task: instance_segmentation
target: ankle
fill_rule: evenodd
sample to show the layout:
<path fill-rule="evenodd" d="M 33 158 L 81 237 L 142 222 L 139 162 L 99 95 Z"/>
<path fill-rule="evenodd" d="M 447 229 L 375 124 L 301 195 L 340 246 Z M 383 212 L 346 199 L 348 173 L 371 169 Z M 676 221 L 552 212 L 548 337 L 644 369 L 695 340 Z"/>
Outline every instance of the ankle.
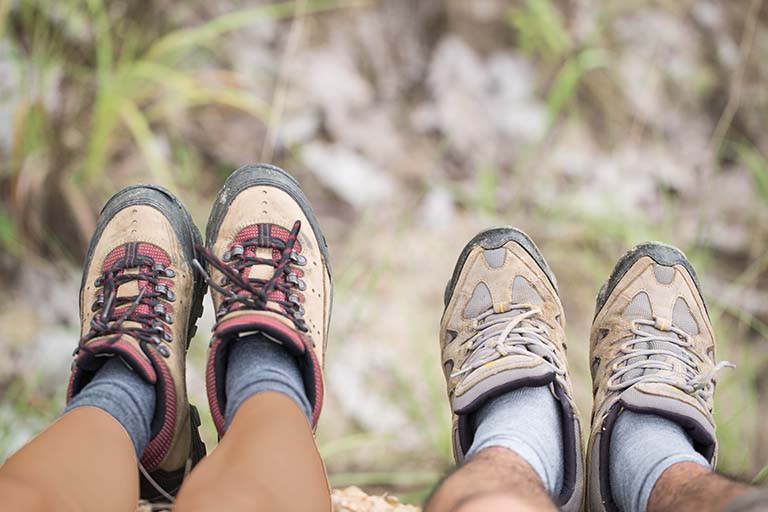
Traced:
<path fill-rule="evenodd" d="M 702 512 L 723 510 L 733 499 L 752 488 L 747 485 L 734 481 L 713 472 L 708 468 L 692 462 L 682 462 L 671 466 L 660 476 L 655 485 L 648 501 L 648 512 Z"/>
<path fill-rule="evenodd" d="M 475 510 L 496 510 L 482 507 L 489 503 L 505 503 L 512 499 L 527 506 L 524 510 L 556 510 L 540 477 L 530 464 L 515 452 L 504 447 L 489 447 L 478 452 L 455 472 L 438 486 L 423 509 L 428 512 L 467 512 Z M 519 510 L 514 507 L 498 510 Z"/>

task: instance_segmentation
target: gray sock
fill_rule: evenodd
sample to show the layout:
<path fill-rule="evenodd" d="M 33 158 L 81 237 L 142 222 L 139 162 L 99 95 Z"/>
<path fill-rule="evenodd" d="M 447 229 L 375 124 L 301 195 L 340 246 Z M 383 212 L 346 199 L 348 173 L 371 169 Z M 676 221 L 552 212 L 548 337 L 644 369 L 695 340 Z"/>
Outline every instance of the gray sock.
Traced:
<path fill-rule="evenodd" d="M 311 423 L 312 408 L 307 397 L 301 373 L 296 358 L 280 345 L 261 336 L 257 335 L 250 338 L 235 341 L 230 349 L 227 365 L 225 388 L 226 392 L 225 425 L 228 429 L 237 410 L 246 399 L 257 393 L 265 391 L 276 391 L 286 395 L 296 402 Z"/>
<path fill-rule="evenodd" d="M 72 400 L 64 410 L 64 414 L 78 407 L 87 406 L 97 407 L 114 417 L 125 429 L 133 442 L 137 457 L 140 457 L 150 440 L 151 434 L 151 422 L 154 416 L 156 400 L 156 392 L 154 386 L 147 382 L 129 368 L 117 357 L 112 357 L 97 371 L 94 377 Z"/>
<path fill-rule="evenodd" d="M 475 417 L 476 431 L 472 446 L 468 449 L 467 458 L 483 449 L 494 446 L 509 448 L 530 464 L 543 481 L 545 488 L 550 495 L 558 495 L 562 487 L 564 475 L 563 445 L 561 415 L 561 410 L 548 385 L 539 387 L 526 387 L 506 393 L 487 402 L 480 408 Z"/>
<path fill-rule="evenodd" d="M 621 412 L 614 426 L 610 444 L 610 453 L 609 476 L 613 499 L 623 512 L 645 512 L 651 492 L 656 482 L 663 472 L 675 463 L 690 461 L 710 467 L 705 458 L 695 450 L 689 437 L 678 424 L 657 415 L 636 413 L 626 410 Z"/>

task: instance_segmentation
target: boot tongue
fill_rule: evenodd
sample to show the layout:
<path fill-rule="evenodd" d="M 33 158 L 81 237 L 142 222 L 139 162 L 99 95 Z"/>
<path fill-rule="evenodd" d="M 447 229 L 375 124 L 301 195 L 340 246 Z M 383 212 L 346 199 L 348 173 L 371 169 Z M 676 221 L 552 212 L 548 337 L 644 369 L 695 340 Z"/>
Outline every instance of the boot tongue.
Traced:
<path fill-rule="evenodd" d="M 139 294 L 141 289 L 145 288 L 145 294 L 150 292 L 151 286 L 147 281 L 135 280 L 131 280 L 120 285 L 117 290 L 116 298 L 129 298 L 133 301 Z M 142 303 L 138 304 L 132 316 L 137 315 L 149 315 L 152 313 L 150 304 Z M 133 303 L 129 302 L 116 307 L 115 314 L 118 317 L 127 312 L 129 308 L 133 307 Z M 121 324 L 125 327 L 130 328 L 145 328 L 146 326 L 133 320 L 127 319 Z M 135 275 L 140 273 L 141 269 L 137 268 L 128 268 L 121 273 L 124 275 Z M 167 310 L 169 306 L 164 306 Z"/>
<path fill-rule="evenodd" d="M 264 264 L 260 265 L 256 264 L 249 267 L 248 277 L 251 279 L 258 279 L 267 280 L 271 279 L 274 274 L 274 267 Z M 270 248 L 257 247 L 253 252 L 254 256 L 263 259 L 272 259 L 273 255 L 273 250 Z"/>
<path fill-rule="evenodd" d="M 635 349 L 671 352 L 685 358 L 684 349 L 669 338 L 678 338 L 677 334 L 669 330 L 662 330 L 653 325 L 637 324 L 637 329 L 656 338 L 648 341 L 638 341 L 633 345 Z M 676 359 L 664 354 L 657 354 L 653 355 L 641 355 L 628 359 L 627 366 L 646 360 L 667 361 L 674 366 L 674 370 L 670 372 L 654 368 L 637 368 L 626 373 L 622 379 L 624 381 L 654 374 L 668 373 L 670 377 L 675 377 L 679 378 L 680 372 L 685 372 L 687 378 L 695 377 L 689 368 Z M 648 294 L 640 291 L 633 299 L 624 311 L 623 316 L 628 320 L 643 320 L 654 321 L 654 314 Z M 679 298 L 675 304 L 670 324 L 682 329 L 692 335 L 697 333 L 698 329 L 683 299 Z"/>
<path fill-rule="evenodd" d="M 275 273 L 275 266 L 264 264 L 255 264 L 247 267 L 247 279 L 258 279 L 268 281 L 272 279 Z M 274 248 L 250 246 L 246 250 L 246 256 L 255 257 L 262 259 L 276 261 L 280 258 L 280 252 Z M 285 308 L 275 301 L 286 301 L 287 299 L 285 292 L 274 290 L 269 295 L 269 299 L 267 303 L 267 307 L 275 309 L 280 309 L 284 310 Z"/>

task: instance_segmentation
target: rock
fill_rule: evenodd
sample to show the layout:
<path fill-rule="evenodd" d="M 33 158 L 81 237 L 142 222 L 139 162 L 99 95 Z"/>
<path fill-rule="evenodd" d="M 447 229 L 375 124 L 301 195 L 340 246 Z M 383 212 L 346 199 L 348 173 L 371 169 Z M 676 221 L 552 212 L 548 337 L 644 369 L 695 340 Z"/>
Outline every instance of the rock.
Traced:
<path fill-rule="evenodd" d="M 332 494 L 333 512 L 419 512 L 420 509 L 411 505 L 401 504 L 399 500 L 393 496 L 388 495 L 378 496 L 370 496 L 356 486 L 333 490 Z"/>
<path fill-rule="evenodd" d="M 420 512 L 420 508 L 410 505 L 403 504 L 395 497 L 387 494 L 380 496 L 369 496 L 359 488 L 353 486 L 342 489 L 337 489 L 333 490 L 331 496 L 333 507 L 333 512 Z M 152 505 L 141 500 L 138 505 L 136 512 L 161 512 L 173 510 L 169 504 L 166 509 L 162 504 Z"/>
<path fill-rule="evenodd" d="M 383 201 L 393 196 L 396 191 L 396 185 L 392 178 L 368 160 L 340 144 L 327 144 L 316 142 L 303 146 L 302 155 L 304 162 L 323 184 L 333 191 L 341 198 L 350 204 L 360 209 Z"/>

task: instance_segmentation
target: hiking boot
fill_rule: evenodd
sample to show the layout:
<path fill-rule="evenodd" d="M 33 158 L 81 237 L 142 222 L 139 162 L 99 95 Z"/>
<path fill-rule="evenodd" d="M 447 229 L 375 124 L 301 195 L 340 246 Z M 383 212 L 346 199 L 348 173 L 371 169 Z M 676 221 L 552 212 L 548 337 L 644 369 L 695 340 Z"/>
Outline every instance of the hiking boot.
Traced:
<path fill-rule="evenodd" d="M 155 185 L 136 185 L 124 189 L 112 197 L 103 208 L 86 257 L 80 293 L 81 340 L 75 352 L 67 398 L 68 402 L 80 392 L 109 358 L 118 357 L 136 373 L 156 388 L 157 397 L 150 441 L 140 459 L 140 464 L 161 489 L 157 489 L 142 473 L 141 497 L 148 500 L 167 499 L 178 491 L 186 471 L 205 455 L 205 447 L 198 434 L 199 418 L 195 409 L 188 403 L 185 378 L 185 361 L 188 344 L 195 331 L 195 324 L 201 313 L 205 285 L 193 266 L 195 243 L 199 243 L 200 235 L 186 209 L 169 191 Z"/>
<path fill-rule="evenodd" d="M 610 443 L 614 424 L 623 410 L 659 415 L 675 422 L 684 428 L 693 441 L 695 449 L 714 465 L 717 449 L 713 411 L 714 376 L 717 371 L 730 363 L 715 364 L 715 341 L 706 306 L 694 271 L 684 254 L 674 247 L 652 242 L 637 246 L 620 259 L 610 277 L 599 292 L 590 338 L 594 401 L 588 454 L 589 508 L 594 511 L 617 511 L 612 495 L 609 481 Z"/>
<path fill-rule="evenodd" d="M 216 319 L 209 355 L 206 379 L 208 397 L 214 423 L 220 436 L 224 435 L 226 402 L 225 385 L 227 355 L 232 341 L 258 332 L 282 345 L 299 360 L 307 395 L 312 407 L 311 428 L 316 428 L 323 401 L 323 366 L 331 309 L 331 280 L 327 245 L 307 199 L 294 178 L 279 168 L 266 165 L 250 165 L 237 170 L 227 180 L 219 193 L 209 219 L 206 231 L 206 248 L 202 252 L 202 258 L 206 264 Z"/>
<path fill-rule="evenodd" d="M 583 494 L 583 464 L 580 421 L 567 368 L 563 310 L 558 294 L 555 277 L 533 241 L 523 232 L 513 228 L 494 228 L 476 235 L 463 249 L 445 292 L 445 309 L 441 323 L 442 359 L 453 416 L 453 448 L 457 462 L 461 462 L 472 444 L 474 435 L 473 414 L 489 399 L 518 388 L 548 385 L 562 410 L 564 450 L 564 480 L 561 493 L 553 499 L 567 512 L 581 509 Z"/>

